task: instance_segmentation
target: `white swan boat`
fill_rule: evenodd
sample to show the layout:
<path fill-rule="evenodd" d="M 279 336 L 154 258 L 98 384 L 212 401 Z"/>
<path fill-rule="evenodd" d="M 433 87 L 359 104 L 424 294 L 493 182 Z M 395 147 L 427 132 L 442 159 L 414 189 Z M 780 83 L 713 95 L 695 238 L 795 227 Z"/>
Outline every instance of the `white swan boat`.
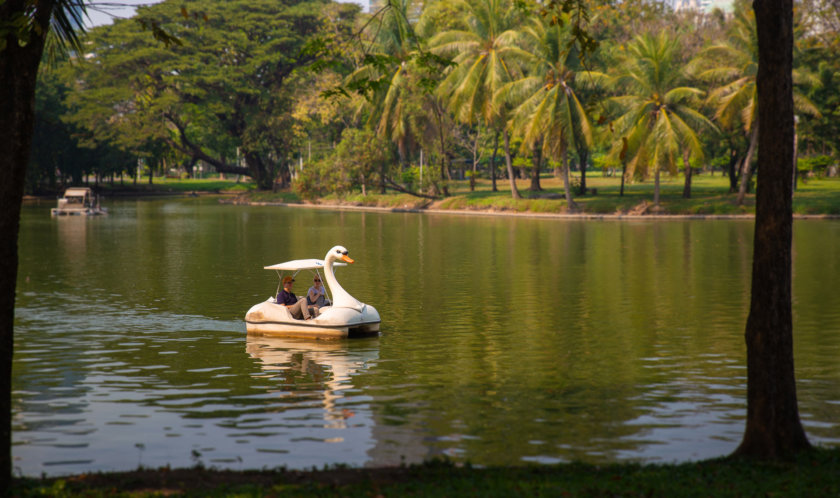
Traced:
<path fill-rule="evenodd" d="M 107 209 L 101 207 L 98 196 L 94 196 L 91 189 L 86 188 L 70 188 L 66 190 L 64 196 L 58 200 L 57 207 L 51 209 L 51 216 L 72 215 L 78 215 L 87 216 L 107 214 Z"/>
<path fill-rule="evenodd" d="M 323 260 L 312 259 L 296 260 L 264 267 L 265 269 L 276 271 L 281 282 L 285 272 L 291 272 L 293 276 L 302 271 L 307 270 L 319 275 L 321 269 L 328 290 L 331 294 L 331 306 L 321 307 L 318 316 L 308 320 L 295 319 L 284 305 L 278 304 L 274 295 L 261 303 L 254 305 L 245 315 L 246 329 L 249 334 L 258 334 L 274 336 L 314 338 L 339 338 L 372 335 L 379 333 L 380 319 L 378 311 L 373 307 L 357 300 L 341 287 L 334 275 L 334 266 L 354 262 L 348 255 L 348 250 L 341 246 L 335 246 L 329 250 Z"/>

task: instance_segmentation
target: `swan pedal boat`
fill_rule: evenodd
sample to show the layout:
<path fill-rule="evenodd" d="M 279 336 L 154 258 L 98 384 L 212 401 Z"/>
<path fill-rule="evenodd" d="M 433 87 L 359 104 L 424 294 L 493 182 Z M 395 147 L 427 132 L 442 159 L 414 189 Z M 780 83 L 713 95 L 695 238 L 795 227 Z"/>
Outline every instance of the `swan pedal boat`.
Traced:
<path fill-rule="evenodd" d="M 277 303 L 274 296 L 250 308 L 245 317 L 247 333 L 270 336 L 313 338 L 340 338 L 375 335 L 380 331 L 380 315 L 374 307 L 358 301 L 343 289 L 336 279 L 334 273 L 334 266 L 345 266 L 354 262 L 348 255 L 348 250 L 341 246 L 336 246 L 330 249 L 323 260 L 313 259 L 295 260 L 264 267 L 264 269 L 276 271 L 280 280 L 275 296 L 280 292 L 284 272 L 291 272 L 293 277 L 299 272 L 307 270 L 319 276 L 322 269 L 327 290 L 331 293 L 330 306 L 321 307 L 318 316 L 307 320 L 293 318 L 287 307 Z"/>

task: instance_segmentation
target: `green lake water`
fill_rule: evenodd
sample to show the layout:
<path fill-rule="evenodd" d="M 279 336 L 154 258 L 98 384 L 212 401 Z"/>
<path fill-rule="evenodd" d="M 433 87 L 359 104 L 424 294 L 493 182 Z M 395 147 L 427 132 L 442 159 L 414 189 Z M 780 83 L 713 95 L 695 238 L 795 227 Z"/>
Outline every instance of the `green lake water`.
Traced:
<path fill-rule="evenodd" d="M 31 476 L 200 464 L 221 468 L 308 468 L 330 464 L 373 466 L 418 462 L 440 456 L 477 465 L 616 461 L 673 462 L 724 456 L 738 445 L 744 428 L 746 371 L 743 332 L 748 308 L 752 221 L 591 221 L 347 211 L 222 205 L 212 198 L 107 201 L 108 217 L 51 219 L 47 204 L 24 206 L 21 228 L 13 387 L 13 453 L 15 472 Z M 794 231 L 794 302 L 795 356 L 801 417 L 812 443 L 840 446 L 840 221 L 796 221 Z M 354 296 L 380 310 L 383 334 L 373 339 L 313 341 L 247 337 L 243 318 L 247 309 L 276 292 L 277 276 L 261 267 L 291 259 L 320 258 L 335 244 L 345 245 L 357 264 L 335 271 L 340 282 Z M 302 296 L 311 283 L 301 276 L 293 289 Z"/>

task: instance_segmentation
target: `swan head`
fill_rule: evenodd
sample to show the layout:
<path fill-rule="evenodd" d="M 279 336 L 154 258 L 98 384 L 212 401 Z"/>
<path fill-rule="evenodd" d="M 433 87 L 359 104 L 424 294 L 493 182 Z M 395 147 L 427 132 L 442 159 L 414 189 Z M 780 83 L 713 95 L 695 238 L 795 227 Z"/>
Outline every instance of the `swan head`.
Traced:
<path fill-rule="evenodd" d="M 348 256 L 348 251 L 344 246 L 337 245 L 330 249 L 327 254 L 325 258 L 325 262 L 330 261 L 335 261 L 339 260 L 351 264 L 355 261 Z"/>

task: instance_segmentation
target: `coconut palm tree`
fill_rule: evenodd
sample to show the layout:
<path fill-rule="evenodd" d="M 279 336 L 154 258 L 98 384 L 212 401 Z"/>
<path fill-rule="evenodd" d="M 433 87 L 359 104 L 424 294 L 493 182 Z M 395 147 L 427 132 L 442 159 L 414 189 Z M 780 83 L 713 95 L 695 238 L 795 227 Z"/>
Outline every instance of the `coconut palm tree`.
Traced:
<path fill-rule="evenodd" d="M 507 108 L 494 97 L 501 88 L 516 77 L 519 64 L 528 54 L 516 45 L 517 34 L 515 30 L 520 21 L 519 13 L 510 2 L 502 0 L 463 0 L 461 6 L 467 14 L 464 28 L 445 31 L 432 38 L 429 43 L 434 53 L 451 57 L 456 66 L 445 77 L 438 89 L 438 95 L 447 100 L 448 106 L 460 121 L 471 125 L 480 117 L 489 127 L 494 129 L 497 143 L 499 134 L 503 133 L 508 174 L 512 196 L 517 199 L 521 197 L 514 178 L 509 145 L 509 132 L 505 126 L 507 119 Z M 491 175 L 495 173 L 495 162 L 491 160 Z M 495 176 L 493 182 L 495 191 Z"/>
<path fill-rule="evenodd" d="M 496 97 L 517 104 L 509 126 L 523 138 L 523 148 L 540 146 L 543 154 L 563 164 L 563 175 L 565 196 L 569 210 L 574 208 L 569 181 L 567 153 L 570 148 L 577 149 L 592 146 L 591 124 L 583 105 L 580 101 L 575 90 L 587 84 L 602 84 L 607 76 L 599 72 L 578 70 L 576 52 L 569 48 L 569 22 L 551 24 L 548 20 L 537 18 L 522 30 L 522 43 L 528 54 L 526 61 L 527 75 L 507 84 Z"/>
<path fill-rule="evenodd" d="M 660 195 L 660 172 L 663 168 L 675 173 L 678 159 L 684 157 L 703 158 L 703 150 L 697 133 L 704 129 L 715 129 L 714 124 L 695 109 L 704 93 L 700 89 L 681 85 L 684 77 L 678 58 L 678 42 L 662 31 L 657 35 L 643 34 L 638 36 L 629 44 L 613 83 L 620 94 L 609 99 L 609 105 L 616 108 L 621 116 L 613 124 L 621 140 L 616 140 L 610 153 L 615 157 L 623 156 L 626 166 L 626 174 L 630 175 L 637 171 L 652 172 L 655 178 L 654 203 L 658 208 Z"/>
<path fill-rule="evenodd" d="M 692 63 L 690 70 L 695 71 L 700 79 L 722 83 L 710 92 L 707 100 L 714 109 L 714 117 L 723 127 L 732 129 L 740 125 L 747 136 L 749 145 L 741 166 L 741 178 L 736 203 L 742 206 L 751 178 L 752 170 L 750 166 L 757 146 L 759 125 L 757 107 L 758 98 L 756 83 L 758 68 L 758 42 L 755 15 L 750 5 L 744 0 L 739 0 L 735 4 L 732 22 L 725 40 L 706 47 Z M 794 91 L 794 106 L 797 111 L 814 115 L 820 114 L 815 106 L 802 95 Z M 807 79 L 804 75 L 794 70 L 794 82 Z"/>
<path fill-rule="evenodd" d="M 394 0 L 375 20 L 374 38 L 364 64 L 347 78 L 350 86 L 357 82 L 371 82 L 372 95 L 368 101 L 370 113 L 368 123 L 376 130 L 378 134 L 391 140 L 397 147 L 401 163 L 407 162 L 409 142 L 411 137 L 409 119 L 404 103 L 405 97 L 411 90 L 406 80 L 409 65 L 415 54 L 416 41 L 405 17 L 411 5 L 411 0 Z"/>
<path fill-rule="evenodd" d="M 365 58 L 365 63 L 348 77 L 348 87 L 361 83 L 372 91 L 365 106 L 368 112 L 368 123 L 381 137 L 385 137 L 396 145 L 402 167 L 407 164 L 411 148 L 416 147 L 418 137 L 431 134 L 439 136 L 440 175 L 443 181 L 448 175 L 445 136 L 440 130 L 430 132 L 430 128 L 444 128 L 444 114 L 442 105 L 426 85 L 432 62 L 427 62 L 420 42 L 409 22 L 409 14 L 415 10 L 413 0 L 392 0 L 373 21 L 373 37 L 370 49 Z M 435 195 L 442 194 L 448 197 L 448 188 L 444 182 L 442 187 L 432 180 Z"/>

